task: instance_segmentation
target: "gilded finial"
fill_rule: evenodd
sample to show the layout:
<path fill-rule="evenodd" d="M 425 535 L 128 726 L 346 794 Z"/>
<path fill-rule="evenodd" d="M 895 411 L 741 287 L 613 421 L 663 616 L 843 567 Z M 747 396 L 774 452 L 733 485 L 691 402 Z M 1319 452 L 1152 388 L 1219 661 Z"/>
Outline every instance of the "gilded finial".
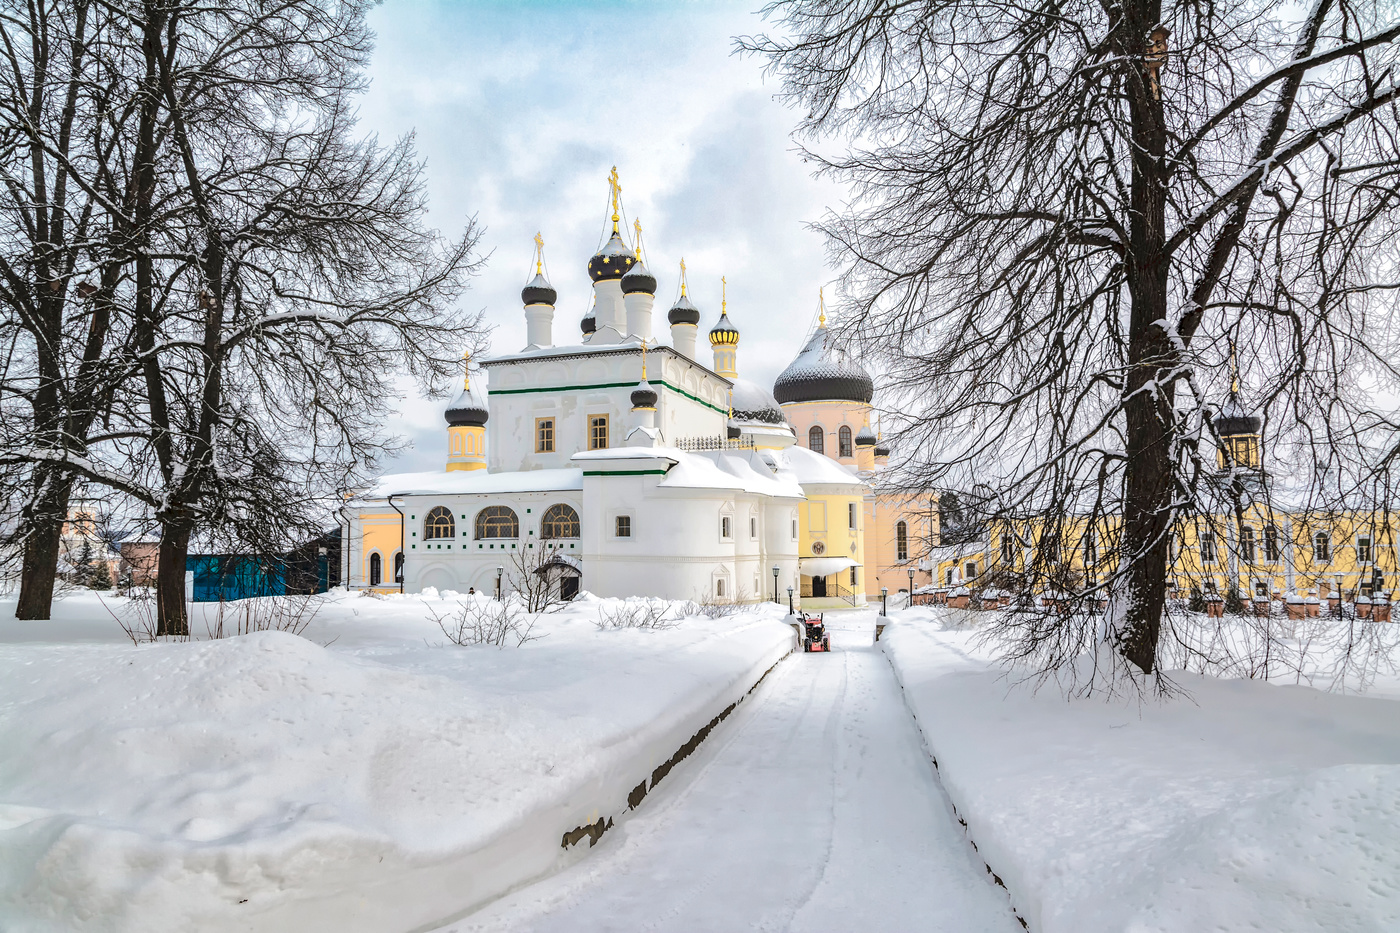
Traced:
<path fill-rule="evenodd" d="M 722 275 L 722 315 L 727 313 L 727 279 Z"/>
<path fill-rule="evenodd" d="M 826 318 L 824 304 L 824 287 L 819 287 L 819 327 L 825 330 L 826 324 Z"/>
<path fill-rule="evenodd" d="M 613 165 L 609 177 L 609 182 L 611 191 L 613 234 L 619 234 L 620 208 L 620 193 L 621 189 L 617 167 Z"/>
<path fill-rule="evenodd" d="M 464 351 L 463 355 L 464 365 L 464 390 L 470 390 L 469 371 L 470 351 Z"/>
<path fill-rule="evenodd" d="M 635 246 L 638 262 L 642 262 L 642 226 L 639 218 L 634 220 L 635 240 Z"/>
<path fill-rule="evenodd" d="M 685 297 L 687 293 L 686 266 L 683 256 L 680 261 L 681 289 L 681 296 Z"/>
<path fill-rule="evenodd" d="M 536 249 L 537 275 L 542 274 L 542 260 L 544 241 L 541 233 L 537 232 L 534 238 Z"/>
<path fill-rule="evenodd" d="M 646 381 L 647 377 L 646 370 L 646 351 L 647 347 L 645 339 L 641 343 L 642 367 L 641 377 L 642 381 Z"/>
<path fill-rule="evenodd" d="M 1229 341 L 1230 361 L 1231 383 L 1231 392 L 1237 394 L 1240 386 L 1235 344 L 1232 338 Z"/>

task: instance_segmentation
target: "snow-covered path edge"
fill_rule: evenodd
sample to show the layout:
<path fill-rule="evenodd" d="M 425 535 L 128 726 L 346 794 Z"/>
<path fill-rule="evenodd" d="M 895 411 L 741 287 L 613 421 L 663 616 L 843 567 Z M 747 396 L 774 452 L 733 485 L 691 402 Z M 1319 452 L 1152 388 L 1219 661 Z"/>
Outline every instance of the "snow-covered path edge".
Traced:
<path fill-rule="evenodd" d="M 989 856 L 977 842 L 965 817 L 959 809 L 957 798 L 944 777 L 932 739 L 910 698 L 900 666 L 888 649 L 888 641 L 877 640 L 886 659 L 890 664 L 900 688 L 902 698 L 906 709 L 917 725 L 927 754 L 934 770 L 939 788 L 946 797 L 954 815 L 962 828 L 968 843 L 980 859 L 994 882 L 1006 892 L 1016 919 L 1024 929 L 1031 930 L 1014 893 L 1004 880 L 1002 874 L 992 867 L 989 857 L 995 858 L 994 852 Z"/>
<path fill-rule="evenodd" d="M 412 926 L 408 933 L 433 930 L 467 916 L 495 900 L 556 873 L 584 857 L 598 838 L 631 810 L 641 805 L 646 794 L 669 775 L 671 768 L 692 753 L 709 735 L 795 648 L 795 639 L 772 650 L 739 677 L 717 687 L 711 699 L 643 734 L 628 737 L 629 748 L 567 798 L 535 812 L 479 848 L 438 862 L 402 865 L 402 870 L 347 885 L 361 891 L 360 899 L 338 898 L 328 903 L 312 901 L 298 904 L 295 916 L 279 916 L 278 929 L 335 929 L 348 925 L 366 929 L 403 929 L 404 904 L 443 902 L 443 892 L 456 890 L 452 912 Z M 348 906 L 352 911 L 341 924 L 333 914 Z"/>

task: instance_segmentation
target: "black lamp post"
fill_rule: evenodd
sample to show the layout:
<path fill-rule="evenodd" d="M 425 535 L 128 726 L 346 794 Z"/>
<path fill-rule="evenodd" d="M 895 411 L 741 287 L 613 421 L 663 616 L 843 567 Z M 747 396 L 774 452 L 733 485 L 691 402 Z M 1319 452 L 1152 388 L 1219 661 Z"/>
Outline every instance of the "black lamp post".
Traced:
<path fill-rule="evenodd" d="M 887 616 L 887 603 L 888 587 L 881 587 L 882 606 L 881 613 L 882 617 Z"/>
<path fill-rule="evenodd" d="M 503 568 L 502 564 L 497 566 L 496 594 L 496 598 L 499 602 L 502 597 L 502 582 Z"/>
<path fill-rule="evenodd" d="M 779 566 L 775 565 L 772 570 L 774 581 L 774 600 L 775 604 L 780 604 L 778 592 L 778 580 L 780 572 Z"/>
<path fill-rule="evenodd" d="M 914 582 L 915 570 L 911 565 L 907 571 L 909 581 L 908 596 L 908 607 L 913 607 L 914 587 Z"/>
<path fill-rule="evenodd" d="M 329 584 L 327 554 L 327 550 L 324 546 L 317 549 L 318 561 L 318 592 L 324 592 L 329 590 Z"/>
<path fill-rule="evenodd" d="M 787 591 L 789 598 L 789 616 L 794 614 L 793 602 L 794 588 L 791 586 L 787 586 Z"/>

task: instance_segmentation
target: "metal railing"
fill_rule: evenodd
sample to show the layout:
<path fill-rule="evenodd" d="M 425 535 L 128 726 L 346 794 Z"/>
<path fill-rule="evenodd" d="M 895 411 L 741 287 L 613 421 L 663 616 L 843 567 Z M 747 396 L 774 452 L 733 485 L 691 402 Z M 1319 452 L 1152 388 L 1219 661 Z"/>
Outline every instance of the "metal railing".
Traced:
<path fill-rule="evenodd" d="M 732 439 L 719 436 L 702 436 L 677 439 L 672 446 L 684 451 L 744 450 L 755 450 L 752 440 Z"/>

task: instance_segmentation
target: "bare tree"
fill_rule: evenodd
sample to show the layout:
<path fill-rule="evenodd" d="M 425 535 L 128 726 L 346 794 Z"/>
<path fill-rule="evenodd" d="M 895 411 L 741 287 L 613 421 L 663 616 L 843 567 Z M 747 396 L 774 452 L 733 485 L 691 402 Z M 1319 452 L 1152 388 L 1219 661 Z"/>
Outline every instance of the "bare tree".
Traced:
<path fill-rule="evenodd" d="M 996 0 L 781 0 L 765 8 L 784 33 L 740 40 L 741 47 L 768 56 L 789 100 L 804 113 L 796 133 L 818 168 L 850 184 L 852 205 L 822 224 L 844 273 L 844 329 L 885 368 L 891 412 L 903 415 L 901 467 L 909 489 L 938 484 L 974 491 L 988 521 L 1036 519 L 1056 541 L 1080 524 L 1109 516 L 1103 548 L 1113 551 L 1112 572 L 1095 584 L 1114 596 L 1099 635 L 1143 673 L 1157 668 L 1172 527 L 1188 513 L 1231 514 L 1259 493 L 1232 459 L 1216 468 L 1217 419 L 1233 344 L 1275 456 L 1303 497 L 1357 495 L 1395 457 L 1393 412 L 1376 400 L 1395 389 L 1394 347 L 1386 312 L 1396 283 L 1396 207 L 1400 184 L 1396 110 L 1400 27 L 1387 3 L 1320 0 L 1304 11 L 1267 3 L 1166 5 L 1158 0 L 1017 4 Z"/>
<path fill-rule="evenodd" d="M 455 300 L 478 265 L 475 222 L 450 242 L 425 225 L 423 175 L 409 138 L 386 146 L 356 133 L 352 107 L 371 48 L 364 3 L 144 0 L 105 9 L 123 25 L 103 67 L 122 68 L 137 92 L 131 147 L 131 198 L 102 201 L 111 228 L 122 232 L 120 309 L 130 335 L 108 358 L 121 380 L 102 417 L 115 422 L 98 449 L 12 457 L 21 467 L 55 463 L 64 474 L 106 484 L 143 504 L 162 529 L 156 588 L 160 634 L 187 634 L 183 596 L 186 554 L 196 530 L 225 545 L 272 555 L 318 530 L 333 491 L 365 480 L 393 444 L 379 428 L 404 372 L 439 392 L 455 372 L 462 349 L 480 339 L 479 318 L 454 310 Z"/>
<path fill-rule="evenodd" d="M 123 19 L 103 4 L 74 0 L 42 0 L 0 13 L 0 332 L 0 409 L 4 415 L 4 482 L 10 503 L 19 512 L 15 528 L 23 564 L 17 618 L 48 619 L 59 555 L 59 538 L 75 480 L 66 460 L 83 460 L 110 426 L 109 410 L 124 379 L 121 363 L 112 359 L 131 327 L 116 306 L 130 260 L 129 232 L 111 221 L 138 198 L 133 161 L 146 155 L 133 148 L 137 119 L 150 110 L 131 56 Z"/>

